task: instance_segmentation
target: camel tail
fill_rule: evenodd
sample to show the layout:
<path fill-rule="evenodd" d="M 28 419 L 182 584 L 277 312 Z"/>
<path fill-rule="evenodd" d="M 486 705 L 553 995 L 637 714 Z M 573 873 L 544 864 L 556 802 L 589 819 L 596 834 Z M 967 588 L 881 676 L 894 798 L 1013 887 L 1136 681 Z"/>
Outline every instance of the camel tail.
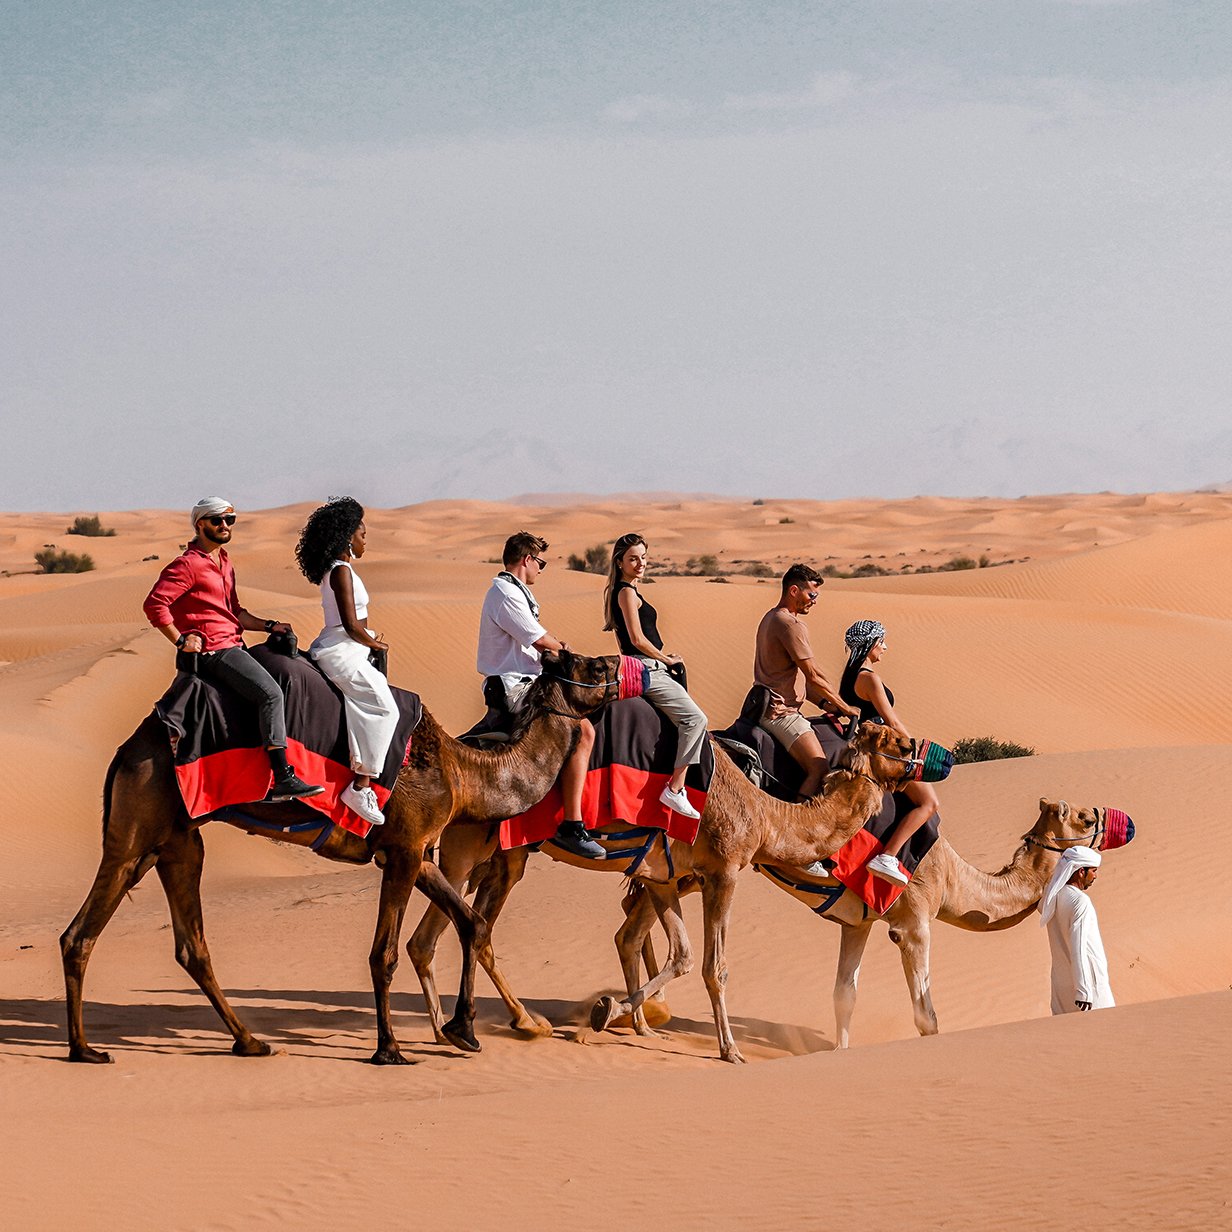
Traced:
<path fill-rule="evenodd" d="M 105 845 L 110 820 L 112 796 L 114 783 L 121 761 L 120 750 L 117 750 L 106 772 L 104 787 L 102 821 L 102 838 Z"/>

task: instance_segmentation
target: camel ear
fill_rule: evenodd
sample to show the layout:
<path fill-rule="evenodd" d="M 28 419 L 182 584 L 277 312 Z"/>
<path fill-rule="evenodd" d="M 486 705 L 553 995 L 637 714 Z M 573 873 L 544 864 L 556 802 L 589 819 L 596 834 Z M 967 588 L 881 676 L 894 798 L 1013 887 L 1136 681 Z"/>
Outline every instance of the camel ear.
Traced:
<path fill-rule="evenodd" d="M 1040 797 L 1039 804 L 1040 812 L 1043 813 L 1049 810 L 1053 803 L 1046 797 Z"/>
<path fill-rule="evenodd" d="M 1063 800 L 1058 802 L 1057 807 L 1058 815 L 1058 819 L 1063 822 L 1067 820 L 1071 811 L 1069 804 Z"/>

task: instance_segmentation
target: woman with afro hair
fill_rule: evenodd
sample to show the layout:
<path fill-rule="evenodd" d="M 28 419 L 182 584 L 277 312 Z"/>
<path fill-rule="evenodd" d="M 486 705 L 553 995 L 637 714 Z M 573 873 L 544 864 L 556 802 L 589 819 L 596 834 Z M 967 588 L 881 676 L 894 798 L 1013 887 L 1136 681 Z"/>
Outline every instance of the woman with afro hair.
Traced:
<path fill-rule="evenodd" d="M 339 497 L 312 511 L 296 546 L 296 560 L 307 579 L 321 588 L 325 626 L 307 652 L 344 697 L 353 782 L 340 794 L 341 802 L 365 820 L 377 826 L 385 821 L 370 783 L 381 774 L 397 722 L 397 708 L 386 678 L 369 660 L 371 650 L 388 651 L 387 643 L 366 627 L 368 594 L 352 563 L 363 556 L 367 547 L 363 507 L 351 497 Z"/>

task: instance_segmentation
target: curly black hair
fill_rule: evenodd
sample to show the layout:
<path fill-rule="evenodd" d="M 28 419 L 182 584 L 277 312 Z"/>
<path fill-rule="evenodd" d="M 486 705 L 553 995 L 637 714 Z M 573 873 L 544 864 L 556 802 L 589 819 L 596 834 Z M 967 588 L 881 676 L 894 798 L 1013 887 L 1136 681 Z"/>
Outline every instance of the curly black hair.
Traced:
<path fill-rule="evenodd" d="M 319 585 L 335 560 L 344 557 L 349 549 L 350 541 L 364 518 L 364 507 L 351 497 L 336 497 L 313 511 L 306 522 L 295 550 L 295 555 L 300 568 L 308 580 L 315 585 Z"/>

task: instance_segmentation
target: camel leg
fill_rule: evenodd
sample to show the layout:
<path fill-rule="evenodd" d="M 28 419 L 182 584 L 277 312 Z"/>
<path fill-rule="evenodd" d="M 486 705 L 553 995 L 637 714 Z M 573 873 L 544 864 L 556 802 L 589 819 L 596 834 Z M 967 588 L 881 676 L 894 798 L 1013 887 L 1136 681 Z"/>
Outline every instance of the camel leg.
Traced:
<path fill-rule="evenodd" d="M 412 1064 L 412 1060 L 402 1054 L 392 1028 L 389 999 L 389 991 L 398 961 L 398 944 L 405 910 L 422 862 L 422 852 L 390 847 L 384 864 L 376 929 L 369 960 L 375 996 L 378 1032 L 377 1048 L 371 1059 L 374 1064 Z"/>
<path fill-rule="evenodd" d="M 693 970 L 693 958 L 680 907 L 679 897 L 674 887 L 646 885 L 617 933 L 615 939 L 626 981 L 627 997 L 621 1001 L 609 996 L 601 997 L 592 1009 L 590 1023 L 593 1030 L 605 1030 L 622 1016 L 629 1015 L 638 1035 L 654 1035 L 641 1012 L 644 1003 L 670 981 Z M 643 946 L 656 914 L 668 936 L 669 950 L 664 967 L 639 988 Z"/>
<path fill-rule="evenodd" d="M 419 978 L 435 1040 L 439 1044 L 448 1044 L 443 1029 L 445 1021 L 435 981 L 433 964 L 437 945 L 440 937 L 449 923 L 449 916 L 433 902 L 429 906 L 407 943 L 407 952 Z M 459 894 L 472 871 L 492 854 L 496 839 L 486 839 L 483 827 L 452 824 L 442 833 L 438 852 L 439 870 Z M 425 864 L 416 885 L 427 893 L 423 872 L 430 866 Z"/>
<path fill-rule="evenodd" d="M 265 1056 L 271 1053 L 270 1046 L 255 1037 L 233 1011 L 215 978 L 204 935 L 200 888 L 204 856 L 204 846 L 199 830 L 177 832 L 159 851 L 156 868 L 169 904 L 174 934 L 176 958 L 209 1000 L 233 1037 L 232 1052 L 238 1056 Z"/>
<path fill-rule="evenodd" d="M 135 885 L 154 862 L 153 853 L 116 856 L 105 851 L 93 884 L 82 906 L 60 939 L 66 990 L 69 1061 L 91 1063 L 110 1063 L 113 1059 L 107 1052 L 94 1049 L 87 1043 L 83 1019 L 83 991 L 85 971 L 95 943 L 117 908 L 124 894 Z"/>
<path fill-rule="evenodd" d="M 849 1031 L 856 1001 L 858 980 L 862 958 L 871 930 L 873 921 L 869 920 L 857 925 L 841 924 L 840 929 L 841 937 L 840 952 L 833 993 L 833 1000 L 836 1023 L 836 1049 L 847 1049 L 849 1045 Z"/>
<path fill-rule="evenodd" d="M 903 968 L 912 1002 L 914 1020 L 918 1031 L 923 1036 L 938 1034 L 938 1023 L 931 996 L 929 960 L 930 936 L 928 926 L 912 926 L 908 929 L 892 928 L 890 932 L 891 940 L 899 947 Z"/>
<path fill-rule="evenodd" d="M 497 851 L 490 862 L 488 871 L 475 893 L 474 907 L 492 930 L 511 893 L 524 875 L 530 852 L 526 847 L 503 852 Z M 553 1031 L 552 1024 L 541 1015 L 525 1006 L 513 991 L 499 968 L 489 934 L 487 941 L 479 946 L 477 957 L 512 1016 L 509 1024 L 513 1030 L 530 1037 L 549 1037 Z"/>
<path fill-rule="evenodd" d="M 731 1029 L 725 1003 L 725 991 L 728 978 L 725 944 L 735 887 L 735 878 L 728 870 L 707 876 L 702 889 L 705 927 L 705 949 L 703 963 L 703 978 L 711 1000 L 722 1060 L 734 1063 L 743 1063 L 744 1059 L 737 1046 Z"/>
<path fill-rule="evenodd" d="M 482 1050 L 474 1034 L 474 975 L 477 944 L 487 944 L 488 927 L 485 921 L 466 904 L 452 884 L 434 864 L 425 862 L 421 865 L 416 884 L 448 918 L 458 933 L 462 954 L 461 977 L 456 1009 L 452 1019 L 442 1025 L 440 1033 L 447 1042 L 463 1051 L 476 1052 Z"/>

